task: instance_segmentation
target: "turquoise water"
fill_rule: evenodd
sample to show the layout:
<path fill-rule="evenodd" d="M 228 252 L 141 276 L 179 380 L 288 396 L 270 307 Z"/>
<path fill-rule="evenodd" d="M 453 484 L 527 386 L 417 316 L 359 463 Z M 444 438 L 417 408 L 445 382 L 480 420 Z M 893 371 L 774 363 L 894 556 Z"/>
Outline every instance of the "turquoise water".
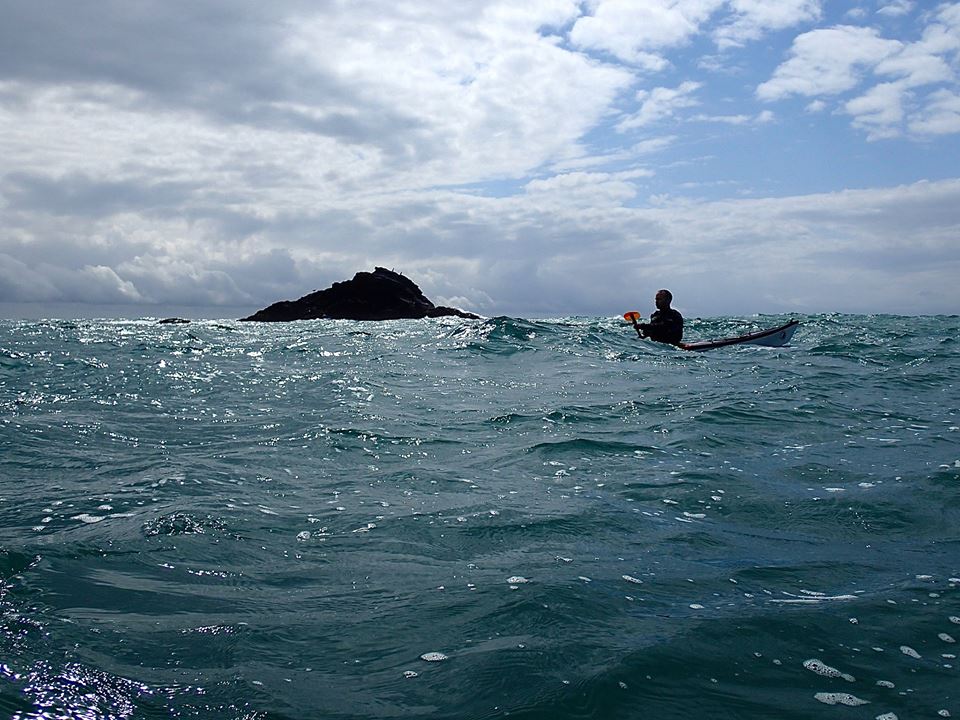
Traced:
<path fill-rule="evenodd" d="M 0 716 L 21 718 L 791 718 L 960 717 L 960 441 L 960 356 L 956 317 L 829 316 L 806 316 L 790 348 L 735 347 L 698 355 L 640 341 L 621 320 L 586 318 L 248 324 L 224 320 L 162 327 L 153 321 L 0 321 Z M 786 317 L 689 320 L 686 339 L 707 339 L 780 323 Z"/>

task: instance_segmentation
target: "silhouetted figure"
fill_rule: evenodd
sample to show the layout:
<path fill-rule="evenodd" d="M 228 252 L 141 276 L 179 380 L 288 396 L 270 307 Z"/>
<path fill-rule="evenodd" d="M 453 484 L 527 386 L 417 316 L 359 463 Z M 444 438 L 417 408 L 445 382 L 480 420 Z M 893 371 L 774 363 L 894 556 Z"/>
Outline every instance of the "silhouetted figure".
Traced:
<path fill-rule="evenodd" d="M 681 341 L 683 332 L 683 317 L 679 312 L 671 308 L 672 294 L 667 289 L 660 289 L 655 296 L 655 302 L 657 309 L 652 315 L 649 323 L 633 323 L 640 337 L 649 339 L 659 342 L 677 345 Z"/>

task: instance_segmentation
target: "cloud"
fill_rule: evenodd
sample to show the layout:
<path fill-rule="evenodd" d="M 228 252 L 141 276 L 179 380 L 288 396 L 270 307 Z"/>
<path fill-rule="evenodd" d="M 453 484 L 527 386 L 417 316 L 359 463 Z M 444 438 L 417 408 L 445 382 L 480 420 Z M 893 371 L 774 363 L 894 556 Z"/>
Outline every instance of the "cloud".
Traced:
<path fill-rule="evenodd" d="M 848 114 L 854 116 L 854 127 L 866 130 L 869 139 L 873 140 L 897 136 L 898 127 L 904 116 L 903 102 L 904 86 L 899 83 L 882 83 L 871 88 L 867 93 L 847 102 L 844 106 L 844 111 Z"/>
<path fill-rule="evenodd" d="M 960 110 L 955 79 L 960 38 L 960 3 L 899 16 L 865 15 L 850 24 L 822 28 L 822 3 L 811 0 L 616 0 L 450 3 L 206 0 L 108 0 L 83 8 L 67 0 L 9 4 L 0 34 L 0 300 L 261 306 L 301 295 L 379 264 L 407 272 L 433 298 L 448 298 L 490 314 L 616 313 L 625 301 L 667 284 L 697 313 L 866 308 L 935 310 L 957 305 L 955 245 L 960 194 L 955 181 L 917 182 L 953 176 L 951 135 L 960 133 Z M 865 142 L 906 135 L 927 143 L 922 154 L 904 143 L 893 166 Z M 813 165 L 825 145 L 837 150 L 828 174 L 805 172 L 799 154 Z M 889 166 L 882 182 L 895 187 L 842 191 L 869 183 L 878 164 Z M 829 134 L 847 121 L 861 133 L 857 143 Z M 905 305 L 881 294 L 884 287 L 902 291 Z"/>
<path fill-rule="evenodd" d="M 719 48 L 739 47 L 750 41 L 757 40 L 770 31 L 776 31 L 817 20 L 821 14 L 821 0 L 780 0 L 774 3 L 767 0 L 730 0 L 731 17 L 712 33 Z"/>
<path fill-rule="evenodd" d="M 0 253 L 0 301 L 15 302 L 37 302 L 50 301 L 58 298 L 60 294 L 53 280 L 44 271 L 48 268 L 41 264 L 32 266 L 6 253 Z"/>
<path fill-rule="evenodd" d="M 700 114 L 690 117 L 690 121 L 713 123 L 720 123 L 734 126 L 757 125 L 771 123 L 774 119 L 774 115 L 770 110 L 765 110 L 755 115 L 747 115 L 743 114 L 735 115 L 708 115 Z"/>
<path fill-rule="evenodd" d="M 915 4 L 909 0 L 895 0 L 885 5 L 877 10 L 877 14 L 893 18 L 901 17 L 910 14 L 913 10 Z"/>
<path fill-rule="evenodd" d="M 283 235 L 270 233 L 231 243 L 209 235 L 212 228 L 181 226 L 186 241 L 153 254 L 149 250 L 112 266 L 89 263 L 81 254 L 58 256 L 61 236 L 31 237 L 47 264 L 0 263 L 0 288 L 6 288 L 6 299 L 30 297 L 60 301 L 98 300 L 263 306 L 278 299 L 296 297 L 379 263 L 407 273 L 432 297 L 460 297 L 468 307 L 489 314 L 542 315 L 590 314 L 613 315 L 665 284 L 674 291 L 682 310 L 703 315 L 731 313 L 845 311 L 947 312 L 960 301 L 955 240 L 960 227 L 960 181 L 780 198 L 713 201 L 666 199 L 651 207 L 632 206 L 649 174 L 640 170 L 621 173 L 567 173 L 530 182 L 522 195 L 493 198 L 448 191 L 383 197 L 365 211 L 375 218 L 361 244 L 350 234 L 331 233 L 324 239 L 328 252 L 282 250 Z M 86 219 L 74 233 L 99 235 L 110 221 Z M 163 234 L 152 220 L 143 219 L 144 230 Z M 17 279 L 33 277 L 42 282 L 28 284 Z"/>
<path fill-rule="evenodd" d="M 263 170 L 301 168 L 292 183 L 330 188 L 356 177 L 356 186 L 369 186 L 370 174 L 394 173 L 394 185 L 471 182 L 498 175 L 518 175 L 553 158 L 590 128 L 632 78 L 628 72 L 561 48 L 540 30 L 548 23 L 561 23 L 577 15 L 575 3 L 543 1 L 520 11 L 503 5 L 433 8 L 426 6 L 386 15 L 376 3 L 359 3 L 347 9 L 287 2 L 248 14 L 231 12 L 229 4 L 212 1 L 201 5 L 103 3 L 92 12 L 30 13 L 48 40 L 42 43 L 12 42 L 9 61 L 0 66 L 6 92 L 23 98 L 19 111 L 9 111 L 8 122 L 18 130 L 0 145 L 48 172 L 97 174 L 85 160 L 94 155 L 103 174 L 117 175 L 118 165 L 139 157 L 154 170 L 191 165 L 204 176 L 215 174 L 206 162 L 212 156 Z M 82 166 L 63 166 L 71 157 L 84 159 Z M 48 138 L 62 139 L 50 148 Z"/>
<path fill-rule="evenodd" d="M 630 171 L 611 173 L 596 173 L 578 172 L 566 173 L 545 179 L 531 181 L 524 187 L 528 197 L 549 200 L 550 204 L 565 208 L 576 206 L 592 209 L 608 206 L 618 206 L 636 196 L 637 190 L 634 180 L 651 177 L 654 172 L 644 169 L 636 169 Z M 537 206 L 543 210 L 545 204 L 538 201 Z"/>
<path fill-rule="evenodd" d="M 944 135 L 960 133 L 960 94 L 947 90 L 939 90 L 931 95 L 928 104 L 924 109 L 913 116 L 910 121 L 910 131 L 922 136 Z"/>
<path fill-rule="evenodd" d="M 649 90 L 640 90 L 635 97 L 640 104 L 640 109 L 635 113 L 620 121 L 617 127 L 621 131 L 642 127 L 670 118 L 675 114 L 677 110 L 696 106 L 700 103 L 693 95 L 702 86 L 699 82 L 687 81 L 675 88 L 659 87 Z"/>
<path fill-rule="evenodd" d="M 625 62 L 634 64 L 647 71 L 659 71 L 666 67 L 667 61 L 658 51 L 686 43 L 700 32 L 702 24 L 723 4 L 723 0 L 676 0 L 672 2 L 650 2 L 636 3 L 625 0 L 598 0 L 594 5 L 594 13 L 577 19 L 570 33 L 570 40 L 578 48 L 608 52 Z"/>
<path fill-rule="evenodd" d="M 866 132 L 868 140 L 892 138 L 908 132 L 921 136 L 924 128 L 939 127 L 942 134 L 952 132 L 948 106 L 945 115 L 942 111 L 943 96 L 933 86 L 956 83 L 957 76 L 954 68 L 960 44 L 960 12 L 957 5 L 944 5 L 930 15 L 918 41 L 906 42 L 881 38 L 877 29 L 849 26 L 815 30 L 795 38 L 789 59 L 775 70 L 772 78 L 756 88 L 757 98 L 766 101 L 780 100 L 795 95 L 819 98 L 807 107 L 824 109 L 823 97 L 842 95 L 866 84 L 866 90 L 842 103 L 842 112 L 851 116 L 853 126 Z M 883 8 L 898 15 L 910 12 L 909 3 L 897 3 Z M 931 124 L 926 121 L 934 116 L 938 119 Z"/>
<path fill-rule="evenodd" d="M 870 68 L 899 50 L 903 46 L 900 42 L 881 38 L 875 29 L 850 26 L 838 26 L 833 28 L 816 30 L 800 35 L 794 40 L 789 59 L 777 68 L 772 78 L 759 86 L 756 91 L 759 98 L 766 101 L 777 100 L 793 95 L 812 97 L 823 95 L 834 95 L 853 89 L 861 82 L 864 70 Z"/>

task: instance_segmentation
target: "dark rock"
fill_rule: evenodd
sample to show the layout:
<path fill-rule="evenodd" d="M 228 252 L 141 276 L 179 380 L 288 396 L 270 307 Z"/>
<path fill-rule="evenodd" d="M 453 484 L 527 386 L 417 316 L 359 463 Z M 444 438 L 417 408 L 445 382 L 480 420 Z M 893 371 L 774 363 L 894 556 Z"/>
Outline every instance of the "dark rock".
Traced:
<path fill-rule="evenodd" d="M 166 318 L 158 321 L 158 324 L 189 324 L 191 321 L 187 319 L 179 318 Z"/>
<path fill-rule="evenodd" d="M 329 288 L 311 293 L 295 301 L 280 301 L 241 320 L 248 321 L 285 321 L 317 319 L 384 320 L 397 319 L 417 319 L 427 317 L 454 316 L 471 319 L 480 319 L 475 315 L 455 308 L 436 306 L 424 296 L 419 287 L 403 275 L 377 266 L 373 272 L 358 272 L 352 280 L 335 283 Z"/>

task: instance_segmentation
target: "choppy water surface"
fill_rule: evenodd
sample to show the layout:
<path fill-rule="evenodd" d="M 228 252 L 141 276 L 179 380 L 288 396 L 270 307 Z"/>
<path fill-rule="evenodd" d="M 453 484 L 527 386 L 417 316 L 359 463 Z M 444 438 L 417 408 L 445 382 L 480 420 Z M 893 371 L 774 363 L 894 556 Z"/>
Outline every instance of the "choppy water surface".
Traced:
<path fill-rule="evenodd" d="M 0 716 L 20 718 L 656 718 L 960 717 L 960 429 L 958 318 L 808 316 L 789 348 L 737 347 L 699 355 L 638 341 L 620 320 L 598 319 L 252 324 L 224 321 L 165 327 L 150 321 L 0 321 Z M 689 321 L 687 339 L 704 339 L 775 324 L 781 317 Z"/>

